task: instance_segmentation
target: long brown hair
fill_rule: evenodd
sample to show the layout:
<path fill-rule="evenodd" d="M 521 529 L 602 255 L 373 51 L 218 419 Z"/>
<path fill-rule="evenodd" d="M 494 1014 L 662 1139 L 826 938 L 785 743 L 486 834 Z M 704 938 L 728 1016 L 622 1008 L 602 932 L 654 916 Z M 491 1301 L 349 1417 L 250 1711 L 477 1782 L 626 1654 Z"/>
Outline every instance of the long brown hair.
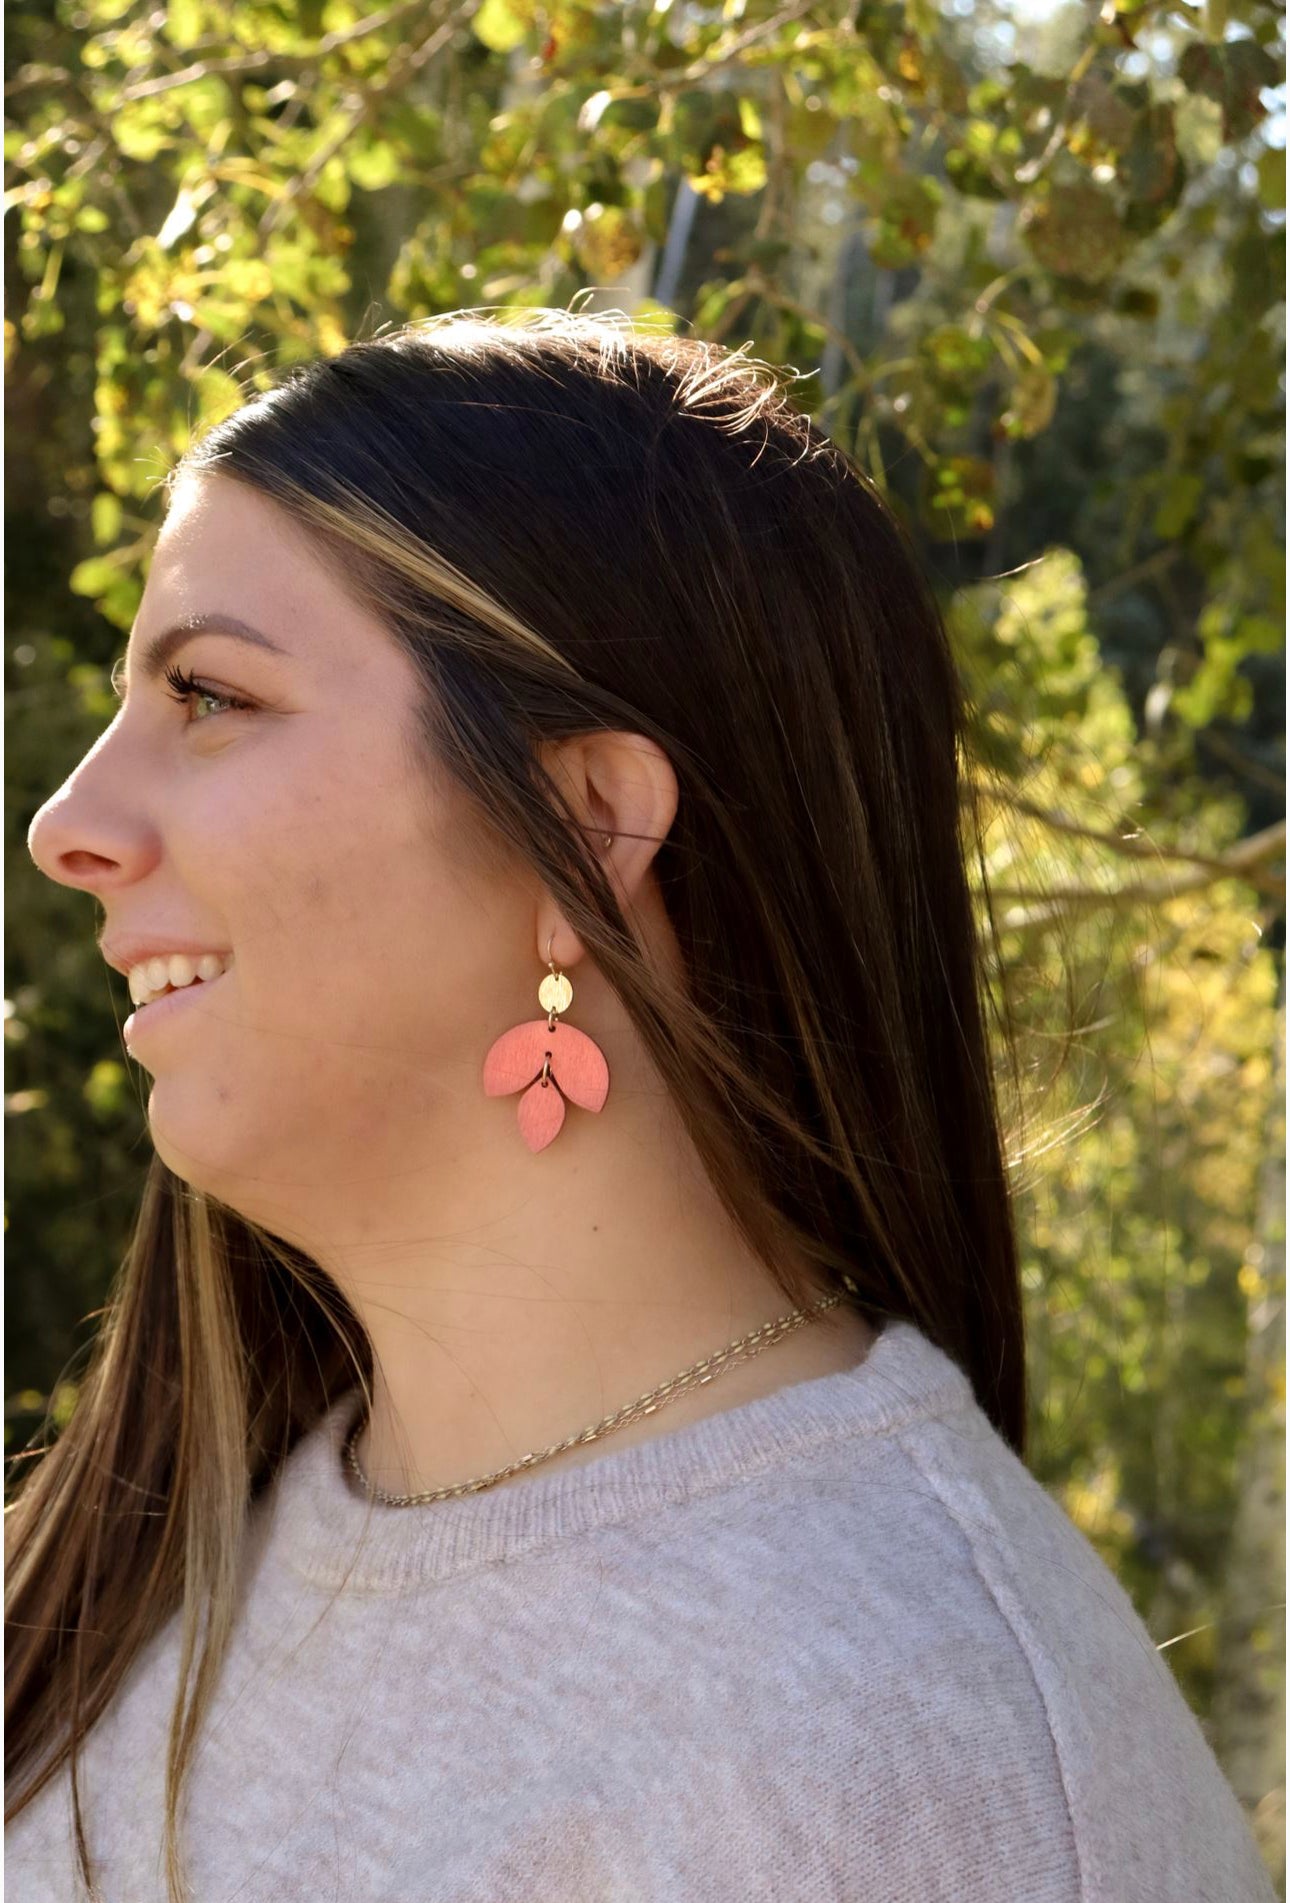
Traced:
<path fill-rule="evenodd" d="M 865 475 L 793 402 L 783 374 L 747 354 L 597 316 L 541 312 L 456 314 L 381 335 L 294 370 L 194 444 L 170 477 L 206 469 L 250 485 L 292 513 L 349 594 L 381 617 L 420 670 L 419 763 L 450 774 L 472 795 L 482 846 L 501 840 L 534 867 L 625 1006 L 732 1218 L 795 1305 L 808 1296 L 782 1262 L 799 1253 L 871 1319 L 908 1317 L 963 1368 L 995 1429 L 1024 1458 L 1027 1406 L 1017 1254 L 968 852 L 985 862 L 964 757 L 965 700 L 938 607 L 899 524 Z M 75 1751 L 151 1632 L 182 1607 L 184 1647 L 167 1757 L 166 1850 L 171 1896 L 184 1895 L 175 1824 L 182 1782 L 227 1642 L 245 1514 L 292 1448 L 348 1386 L 371 1384 L 371 1347 L 352 1309 L 318 1266 L 152 1160 L 134 1230 L 71 1419 L 51 1446 L 35 1448 L 9 1516 L 6 1772 L 12 1817 L 70 1755 L 79 1862 L 90 1884 Z M 574 814 L 538 762 L 539 743 L 607 727 L 650 735 L 668 753 L 681 787 L 677 818 L 653 865 L 686 965 L 683 989 L 645 960 Z"/>

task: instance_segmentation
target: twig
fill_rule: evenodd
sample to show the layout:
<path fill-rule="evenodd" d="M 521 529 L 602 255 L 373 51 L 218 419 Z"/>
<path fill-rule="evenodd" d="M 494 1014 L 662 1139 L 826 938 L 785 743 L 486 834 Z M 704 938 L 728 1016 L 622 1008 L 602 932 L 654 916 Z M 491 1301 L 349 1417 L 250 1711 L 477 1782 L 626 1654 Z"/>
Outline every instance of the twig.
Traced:
<path fill-rule="evenodd" d="M 1211 729 L 1200 729 L 1196 737 L 1207 745 L 1218 757 L 1265 789 L 1284 799 L 1286 788 L 1285 779 L 1259 761 L 1247 757 L 1223 735 Z"/>
<path fill-rule="evenodd" d="M 1178 846 L 1163 845 L 1143 836 L 1126 836 L 1087 825 L 1019 796 L 990 790 L 986 797 L 1001 798 L 1004 804 L 1041 821 L 1053 831 L 1086 839 L 1124 857 L 1182 863 L 1209 870 L 1219 877 L 1242 871 L 1247 862 L 1257 865 L 1284 848 L 1286 822 L 1279 822 L 1238 842 L 1224 854 L 1197 853 Z"/>
<path fill-rule="evenodd" d="M 1086 598 L 1087 604 L 1091 605 L 1117 593 L 1139 580 L 1163 571 L 1170 567 L 1182 552 L 1180 544 L 1174 543 L 1156 551 L 1117 576 L 1112 577 L 1088 591 Z"/>
<path fill-rule="evenodd" d="M 1186 893 L 1211 885 L 1220 877 L 1244 878 L 1269 897 L 1284 901 L 1285 881 L 1259 872 L 1261 864 L 1284 851 L 1285 823 L 1279 823 L 1234 845 L 1220 860 L 1196 863 L 1172 880 L 1142 881 L 1105 889 L 1080 886 L 1052 887 L 1039 891 L 989 884 L 991 900 L 1032 907 L 1028 913 L 1008 916 L 1006 923 L 1011 927 L 1048 921 L 1066 910 L 1090 911 L 1106 907 L 1116 908 L 1166 903 Z"/>
<path fill-rule="evenodd" d="M 871 379 L 870 372 L 851 339 L 829 320 L 772 284 L 757 268 L 753 267 L 747 274 L 746 281 L 752 293 L 775 306 L 798 316 L 804 321 L 819 329 L 834 342 L 847 359 L 861 387 L 867 387 Z"/>
<path fill-rule="evenodd" d="M 818 0 L 796 0 L 796 4 L 790 5 L 770 19 L 754 24 L 723 46 L 719 45 L 678 72 L 667 76 L 669 89 L 679 83 L 692 83 L 717 70 L 753 46 L 773 37 L 778 30 L 809 13 Z"/>
<path fill-rule="evenodd" d="M 120 99 L 124 101 L 153 96 L 216 74 L 254 73 L 269 68 L 278 73 L 307 69 L 335 50 L 395 23 L 409 15 L 424 11 L 425 0 L 398 0 L 395 4 L 350 26 L 328 34 L 307 52 L 291 54 L 272 47 L 252 53 L 196 62 L 178 72 L 122 88 Z"/>

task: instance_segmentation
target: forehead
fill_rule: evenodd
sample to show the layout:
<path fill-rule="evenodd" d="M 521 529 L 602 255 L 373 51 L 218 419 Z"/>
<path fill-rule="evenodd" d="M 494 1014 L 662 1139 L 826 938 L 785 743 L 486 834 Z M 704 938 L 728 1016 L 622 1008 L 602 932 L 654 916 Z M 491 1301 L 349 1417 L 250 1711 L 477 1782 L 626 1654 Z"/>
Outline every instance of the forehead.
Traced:
<path fill-rule="evenodd" d="M 169 586 L 182 574 L 212 575 L 233 583 L 242 569 L 254 572 L 259 583 L 271 586 L 280 575 L 290 588 L 335 588 L 335 579 L 292 517 L 270 498 L 246 484 L 221 475 L 196 473 L 178 479 L 155 548 L 148 580 Z"/>
<path fill-rule="evenodd" d="M 215 612 L 249 623 L 292 648 L 301 644 L 290 637 L 307 635 L 309 647 L 326 647 L 332 640 L 352 647 L 357 637 L 382 633 L 382 626 L 345 588 L 339 573 L 323 558 L 304 529 L 279 504 L 243 482 L 219 474 L 193 473 L 178 478 L 154 549 L 139 618 L 140 632 Z"/>

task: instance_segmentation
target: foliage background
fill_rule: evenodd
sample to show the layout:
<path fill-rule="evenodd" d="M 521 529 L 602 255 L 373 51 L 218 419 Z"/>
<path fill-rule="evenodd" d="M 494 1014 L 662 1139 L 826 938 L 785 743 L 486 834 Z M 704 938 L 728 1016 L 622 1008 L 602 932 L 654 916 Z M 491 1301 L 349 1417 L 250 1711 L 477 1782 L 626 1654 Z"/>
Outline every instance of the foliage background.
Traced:
<path fill-rule="evenodd" d="M 1043 0 L 1040 13 L 992 0 L 733 0 L 701 7 L 682 0 L 401 0 L 365 15 L 349 0 L 227 5 L 220 0 L 25 0 L 9 10 L 6 55 L 7 781 L 8 1450 L 69 1415 L 97 1309 L 119 1261 L 148 1149 L 143 1093 L 119 1040 L 125 986 L 100 964 L 87 901 L 40 878 L 25 855 L 26 826 L 115 712 L 107 676 L 132 622 L 158 521 L 157 479 L 189 438 L 289 364 L 394 323 L 468 305 L 590 304 L 741 345 L 798 373 L 795 395 L 886 489 L 937 581 L 975 703 L 974 760 L 992 788 L 988 874 L 1004 955 L 992 976 L 1022 1019 L 1026 1089 L 1017 1181 L 1033 1371 L 1033 1467 L 1129 1589 L 1235 1786 L 1284 1895 L 1284 55 L 1281 12 L 1264 0 Z"/>

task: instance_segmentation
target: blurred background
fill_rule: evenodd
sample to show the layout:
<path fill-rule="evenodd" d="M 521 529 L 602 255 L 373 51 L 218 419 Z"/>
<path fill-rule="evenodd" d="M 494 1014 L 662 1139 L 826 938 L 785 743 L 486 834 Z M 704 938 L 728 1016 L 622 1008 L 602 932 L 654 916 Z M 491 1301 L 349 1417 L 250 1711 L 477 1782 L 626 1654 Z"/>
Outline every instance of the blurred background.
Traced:
<path fill-rule="evenodd" d="M 1284 440 L 1284 54 L 1282 10 L 1262 0 L 1016 0 L 624 1 L 489 0 L 227 4 L 222 0 L 15 0 L 5 46 L 6 739 L 7 1453 L 69 1418 L 97 1315 L 122 1254 L 149 1152 L 145 1077 L 124 1055 L 125 985 L 96 952 L 94 902 L 38 876 L 24 849 L 29 821 L 114 716 L 108 674 L 130 631 L 160 516 L 159 480 L 187 442 L 290 364 L 407 320 L 476 305 L 598 308 L 746 348 L 794 373 L 793 395 L 879 484 L 913 536 L 945 609 L 973 706 L 972 763 L 991 821 L 977 887 L 1001 933 L 988 978 L 1019 1024 L 1021 1087 L 1008 1095 L 1032 1364 L 1032 1467 L 1129 1590 L 1244 1805 L 1285 1895 Z"/>

